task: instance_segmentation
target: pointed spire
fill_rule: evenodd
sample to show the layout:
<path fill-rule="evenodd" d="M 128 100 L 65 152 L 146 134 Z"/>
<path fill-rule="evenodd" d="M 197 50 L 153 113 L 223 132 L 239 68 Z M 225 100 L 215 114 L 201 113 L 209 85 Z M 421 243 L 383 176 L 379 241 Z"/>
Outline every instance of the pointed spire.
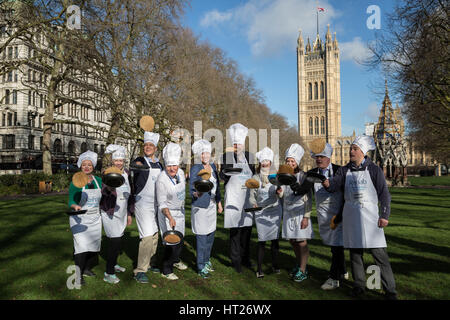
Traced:
<path fill-rule="evenodd" d="M 298 48 L 301 48 L 303 51 L 304 47 L 304 43 L 302 35 L 302 31 L 303 30 L 299 29 L 298 45 Z"/>
<path fill-rule="evenodd" d="M 336 32 L 334 32 L 333 46 L 335 50 L 338 49 L 338 43 L 336 35 Z"/>
<path fill-rule="evenodd" d="M 307 53 L 311 51 L 311 48 L 309 36 L 307 40 L 306 51 Z"/>
<path fill-rule="evenodd" d="M 332 41 L 330 30 L 330 26 L 331 25 L 327 24 L 327 28 L 326 39 L 326 43 L 330 43 L 331 45 L 331 39 Z"/>

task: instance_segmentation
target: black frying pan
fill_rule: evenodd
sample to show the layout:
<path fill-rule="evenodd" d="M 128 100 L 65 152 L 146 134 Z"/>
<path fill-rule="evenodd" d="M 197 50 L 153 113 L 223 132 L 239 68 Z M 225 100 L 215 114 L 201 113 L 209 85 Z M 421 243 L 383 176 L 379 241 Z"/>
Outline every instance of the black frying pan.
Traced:
<path fill-rule="evenodd" d="M 312 183 L 320 183 L 324 182 L 327 178 L 323 175 L 318 173 L 312 172 L 307 172 L 306 175 L 306 180 Z"/>
<path fill-rule="evenodd" d="M 121 186 L 125 183 L 125 179 L 121 174 L 117 173 L 108 173 L 110 174 L 103 175 L 102 180 L 103 183 L 108 186 L 113 188 L 117 188 Z"/>
<path fill-rule="evenodd" d="M 281 174 L 277 174 L 277 180 L 280 185 L 291 185 L 296 182 L 297 182 L 297 180 L 296 176 L 291 174 L 285 173 L 279 173 Z"/>
<path fill-rule="evenodd" d="M 88 211 L 86 210 L 80 210 L 76 211 L 74 210 L 70 210 L 65 212 L 67 213 L 65 214 L 70 215 L 75 215 L 84 214 Z"/>
<path fill-rule="evenodd" d="M 201 179 L 203 180 L 198 180 L 194 182 L 194 188 L 199 192 L 203 193 L 211 191 L 214 186 L 212 182 L 208 180 L 205 180 Z"/>
<path fill-rule="evenodd" d="M 223 173 L 228 176 L 230 176 L 237 175 L 241 173 L 243 169 L 241 168 L 233 168 L 229 167 L 231 168 L 225 168 L 223 169 Z"/>
<path fill-rule="evenodd" d="M 246 212 L 252 212 L 259 211 L 263 209 L 263 207 L 253 207 L 251 208 L 247 208 L 243 210 Z"/>
<path fill-rule="evenodd" d="M 175 227 L 172 227 L 172 230 L 168 230 L 165 232 L 164 233 L 162 239 L 168 244 L 172 245 L 176 245 L 180 243 L 183 239 L 183 234 L 175 229 Z"/>

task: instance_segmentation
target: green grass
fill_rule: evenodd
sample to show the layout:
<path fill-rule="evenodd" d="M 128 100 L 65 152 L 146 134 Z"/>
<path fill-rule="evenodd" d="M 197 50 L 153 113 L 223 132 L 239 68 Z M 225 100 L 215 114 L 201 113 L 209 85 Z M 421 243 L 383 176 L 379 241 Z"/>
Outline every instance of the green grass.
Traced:
<path fill-rule="evenodd" d="M 420 177 L 408 177 L 409 183 L 410 181 L 411 186 L 438 186 L 436 185 L 445 186 L 450 186 L 450 175 L 446 175 L 448 176 L 444 176 L 436 177 L 438 176 Z"/>
<path fill-rule="evenodd" d="M 345 281 L 343 288 L 329 292 L 320 289 L 321 284 L 326 280 L 330 263 L 330 249 L 321 243 L 314 211 L 312 220 L 316 239 L 309 241 L 310 255 L 308 266 L 310 278 L 302 283 L 296 283 L 289 279 L 288 273 L 294 264 L 294 255 L 289 244 L 281 239 L 279 263 L 282 268 L 281 275 L 270 274 L 270 256 L 268 243 L 266 254 L 266 278 L 256 279 L 255 274 L 246 268 L 242 274 L 238 274 L 230 267 L 228 230 L 223 228 L 223 215 L 219 215 L 212 260 L 216 270 L 211 278 L 203 280 L 196 274 L 195 259 L 195 236 L 191 233 L 189 199 L 186 205 L 187 211 L 185 245 L 181 258 L 190 268 L 185 271 L 175 271 L 181 280 L 170 282 L 157 274 L 149 273 L 150 284 L 139 284 L 132 277 L 133 264 L 136 260 L 139 238 L 135 221 L 127 228 L 123 243 L 123 252 L 119 258 L 119 264 L 127 268 L 125 274 L 117 274 L 122 281 L 115 286 L 103 282 L 102 277 L 105 267 L 105 255 L 107 243 L 104 237 L 98 265 L 94 269 L 98 277 L 86 279 L 86 286 L 79 290 L 67 290 L 66 281 L 69 276 L 66 272 L 67 267 L 73 264 L 72 255 L 73 242 L 66 211 L 67 196 L 44 196 L 33 198 L 24 198 L 16 200 L 0 201 L 0 299 L 217 299 L 248 299 L 253 300 L 276 299 L 350 299 L 351 281 Z M 450 271 L 450 190 L 414 189 L 392 189 L 392 215 L 386 231 L 388 250 L 394 272 L 400 299 L 449 299 Z M 254 262 L 256 257 L 256 229 L 254 227 L 251 248 Z M 370 290 L 367 295 L 367 299 L 383 299 L 381 292 Z M 366 267 L 374 263 L 370 254 L 365 254 Z M 159 246 L 157 256 L 161 262 L 163 248 Z M 348 251 L 346 252 L 347 266 L 350 272 Z"/>

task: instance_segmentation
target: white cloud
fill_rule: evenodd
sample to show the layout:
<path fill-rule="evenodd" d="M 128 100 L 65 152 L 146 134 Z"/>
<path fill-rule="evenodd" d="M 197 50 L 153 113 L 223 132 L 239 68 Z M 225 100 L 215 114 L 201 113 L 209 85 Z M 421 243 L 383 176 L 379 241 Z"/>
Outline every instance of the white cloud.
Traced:
<path fill-rule="evenodd" d="M 214 26 L 229 20 L 233 17 L 231 12 L 220 12 L 217 10 L 213 10 L 208 12 L 207 12 L 200 22 L 201 27 L 207 27 Z"/>
<path fill-rule="evenodd" d="M 361 37 L 355 37 L 352 41 L 339 43 L 339 47 L 341 54 L 341 61 L 352 61 L 356 63 L 362 62 L 369 57 L 370 57 L 371 53 L 366 44 L 362 42 Z"/>
<path fill-rule="evenodd" d="M 210 11 L 202 18 L 201 25 L 207 27 L 214 24 L 227 24 L 245 36 L 251 48 L 253 55 L 258 56 L 271 56 L 281 53 L 286 47 L 290 50 L 294 50 L 297 44 L 298 30 L 301 29 L 306 43 L 306 37 L 309 36 L 314 40 L 316 33 L 316 10 L 317 4 L 315 0 L 250 0 L 244 4 L 224 12 L 220 12 L 216 10 Z M 321 38 L 323 39 L 327 24 L 338 15 L 335 9 L 326 1 L 321 1 L 320 6 L 325 8 L 325 12 L 319 13 L 320 31 Z"/>

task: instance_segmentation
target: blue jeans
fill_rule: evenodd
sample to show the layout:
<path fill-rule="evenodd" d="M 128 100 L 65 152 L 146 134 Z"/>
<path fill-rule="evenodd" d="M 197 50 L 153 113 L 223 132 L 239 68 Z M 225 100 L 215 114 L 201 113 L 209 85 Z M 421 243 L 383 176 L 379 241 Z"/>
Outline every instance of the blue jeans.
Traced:
<path fill-rule="evenodd" d="M 207 235 L 196 235 L 197 247 L 197 265 L 198 271 L 200 271 L 204 268 L 206 263 L 209 261 L 211 253 L 215 235 L 215 231 Z"/>

